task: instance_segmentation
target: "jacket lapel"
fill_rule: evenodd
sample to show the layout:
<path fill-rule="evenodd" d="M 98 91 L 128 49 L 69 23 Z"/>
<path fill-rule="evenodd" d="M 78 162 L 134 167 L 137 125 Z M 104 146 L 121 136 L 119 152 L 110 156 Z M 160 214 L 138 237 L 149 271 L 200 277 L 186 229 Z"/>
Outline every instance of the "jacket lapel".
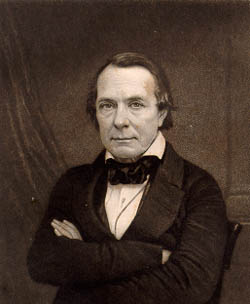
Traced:
<path fill-rule="evenodd" d="M 135 218 L 122 238 L 122 239 L 139 240 L 152 240 L 159 237 L 170 228 L 177 216 L 184 194 L 182 188 L 184 169 L 183 159 L 177 154 L 169 143 L 167 143 L 165 155 L 162 163 L 158 169 L 155 177 L 149 188 L 142 205 Z M 103 241 L 109 239 L 115 239 L 109 228 L 108 222 L 106 217 L 104 204 L 106 192 L 107 176 L 104 165 L 104 153 L 101 153 L 91 168 L 92 172 L 90 180 L 87 185 L 83 184 L 81 188 L 77 191 L 79 194 L 76 203 L 76 210 L 75 215 L 78 220 L 83 232 L 89 241 Z"/>
<path fill-rule="evenodd" d="M 148 240 L 158 238 L 170 228 L 178 214 L 178 213 L 184 194 L 182 188 L 184 168 L 183 159 L 177 155 L 170 144 L 167 143 L 167 146 L 163 162 L 160 166 L 145 198 L 141 208 L 138 212 L 134 220 L 123 237 L 123 239 Z"/>
<path fill-rule="evenodd" d="M 83 237 L 85 236 L 88 241 L 103 241 L 114 237 L 109 228 L 108 221 L 106 217 L 105 208 L 104 204 L 106 192 L 107 184 L 107 176 L 106 171 L 104 165 L 104 157 L 102 152 L 94 163 L 91 169 L 90 179 L 87 184 L 82 183 L 80 189 L 76 189 L 78 196 L 75 203 L 75 215 L 78 220 L 79 224 L 82 228 Z"/>

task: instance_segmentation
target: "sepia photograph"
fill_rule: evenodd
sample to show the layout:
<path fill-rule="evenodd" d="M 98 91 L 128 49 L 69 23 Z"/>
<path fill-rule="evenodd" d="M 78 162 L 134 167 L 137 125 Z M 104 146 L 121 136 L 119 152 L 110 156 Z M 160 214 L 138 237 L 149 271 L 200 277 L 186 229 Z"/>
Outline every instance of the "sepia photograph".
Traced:
<path fill-rule="evenodd" d="M 1 172 L 0 243 L 0 304 L 8 304 L 245 304 L 250 303 L 250 49 L 250 1 L 237 0 L 19 0 L 1 0 L 0 5 L 0 129 Z"/>

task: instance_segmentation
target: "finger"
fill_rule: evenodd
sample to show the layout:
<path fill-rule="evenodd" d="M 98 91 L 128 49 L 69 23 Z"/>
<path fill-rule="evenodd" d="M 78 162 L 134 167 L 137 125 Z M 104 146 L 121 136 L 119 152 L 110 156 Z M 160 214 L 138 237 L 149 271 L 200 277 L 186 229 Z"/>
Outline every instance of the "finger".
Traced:
<path fill-rule="evenodd" d="M 163 248 L 162 255 L 162 264 L 165 264 L 168 260 L 171 254 L 171 251 L 164 249 Z"/>
<path fill-rule="evenodd" d="M 55 219 L 51 222 L 61 227 L 69 232 L 71 232 L 73 231 L 71 230 L 76 229 L 72 223 L 72 226 L 70 226 L 63 222 L 65 221 L 60 222 L 62 221 L 60 221 Z M 73 226 L 73 228 L 71 227 Z"/>
<path fill-rule="evenodd" d="M 57 224 L 60 225 L 63 223 L 63 222 L 56 219 L 53 219 L 52 222 Z"/>
<path fill-rule="evenodd" d="M 55 234 L 58 236 L 62 236 L 62 234 L 56 229 L 54 229 Z"/>
<path fill-rule="evenodd" d="M 61 225 L 56 223 L 53 221 L 51 224 L 54 229 L 55 229 L 64 236 L 65 236 L 71 239 L 73 238 L 72 234 L 68 230 L 64 228 L 65 227 Z"/>
<path fill-rule="evenodd" d="M 57 224 L 52 224 L 53 228 L 57 230 L 59 234 L 60 232 L 61 236 L 64 236 L 70 239 L 71 239 L 73 238 L 70 232 L 69 232 L 62 227 L 58 226 L 55 225 Z"/>
<path fill-rule="evenodd" d="M 75 229 L 77 230 L 76 226 L 70 222 L 66 220 L 63 220 L 63 223 L 70 227 L 70 228 Z"/>
<path fill-rule="evenodd" d="M 83 240 L 80 233 L 76 227 L 70 222 L 66 220 L 62 220 L 64 221 L 62 222 L 58 220 L 55 219 L 51 222 L 55 224 L 55 225 L 59 225 L 61 228 L 69 233 L 70 233 L 71 237 L 69 238 L 74 239 Z M 65 235 L 64 232 L 63 234 Z"/>
<path fill-rule="evenodd" d="M 64 235 L 68 237 L 72 239 L 75 239 L 82 240 L 82 238 L 78 230 L 74 225 L 69 222 L 71 224 L 70 226 L 65 223 L 64 221 L 62 222 L 61 222 L 57 220 L 53 220 L 53 222 L 51 222 L 60 227 L 63 234 Z M 70 234 L 70 237 L 69 236 Z"/>
<path fill-rule="evenodd" d="M 63 223 L 69 227 L 67 228 L 71 229 L 69 230 L 72 235 L 73 239 L 75 239 L 82 240 L 82 239 L 81 235 L 79 231 L 76 227 L 75 225 L 70 222 L 66 220 L 63 220 Z"/>
<path fill-rule="evenodd" d="M 67 231 L 71 231 L 71 232 L 75 230 L 77 230 L 77 228 L 71 223 L 65 220 L 63 221 L 61 221 L 54 219 L 52 222 L 67 230 Z"/>

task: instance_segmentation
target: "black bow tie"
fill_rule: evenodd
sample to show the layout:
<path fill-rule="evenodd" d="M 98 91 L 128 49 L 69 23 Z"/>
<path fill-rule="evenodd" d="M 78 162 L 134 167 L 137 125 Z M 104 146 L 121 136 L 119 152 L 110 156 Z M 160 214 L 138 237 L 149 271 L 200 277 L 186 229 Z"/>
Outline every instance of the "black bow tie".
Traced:
<path fill-rule="evenodd" d="M 155 156 L 145 156 L 134 163 L 120 163 L 113 159 L 107 159 L 106 164 L 108 171 L 108 177 L 109 181 L 112 185 L 123 184 L 141 184 L 145 182 L 149 174 L 151 174 L 153 169 L 159 164 L 160 160 Z"/>

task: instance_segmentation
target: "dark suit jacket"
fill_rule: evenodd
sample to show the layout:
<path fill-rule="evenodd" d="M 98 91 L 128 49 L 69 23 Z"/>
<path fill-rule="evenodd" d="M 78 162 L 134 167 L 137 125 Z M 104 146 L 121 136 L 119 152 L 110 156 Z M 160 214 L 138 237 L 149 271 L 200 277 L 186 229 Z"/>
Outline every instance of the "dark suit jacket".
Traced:
<path fill-rule="evenodd" d="M 111 233 L 108 226 L 104 208 L 104 203 L 107 181 L 107 174 L 104 163 L 104 153 L 101 154 L 93 164 L 80 166 L 69 170 L 60 179 L 52 192 L 48 209 L 35 238 L 28 256 L 28 267 L 32 278 L 36 281 L 60 286 L 55 303 L 119 303 L 123 304 L 136 303 L 146 304 L 169 303 L 205 303 L 211 298 L 219 279 L 227 233 L 227 223 L 225 207 L 219 187 L 208 173 L 178 156 L 170 144 L 167 144 L 164 160 L 157 170 L 155 177 L 134 220 L 119 242 Z M 53 218 L 61 220 L 67 219 L 77 226 L 84 240 L 71 240 L 64 237 L 56 237 L 50 224 Z M 171 250 L 172 254 L 166 265 L 161 265 L 162 253 L 163 248 Z"/>

